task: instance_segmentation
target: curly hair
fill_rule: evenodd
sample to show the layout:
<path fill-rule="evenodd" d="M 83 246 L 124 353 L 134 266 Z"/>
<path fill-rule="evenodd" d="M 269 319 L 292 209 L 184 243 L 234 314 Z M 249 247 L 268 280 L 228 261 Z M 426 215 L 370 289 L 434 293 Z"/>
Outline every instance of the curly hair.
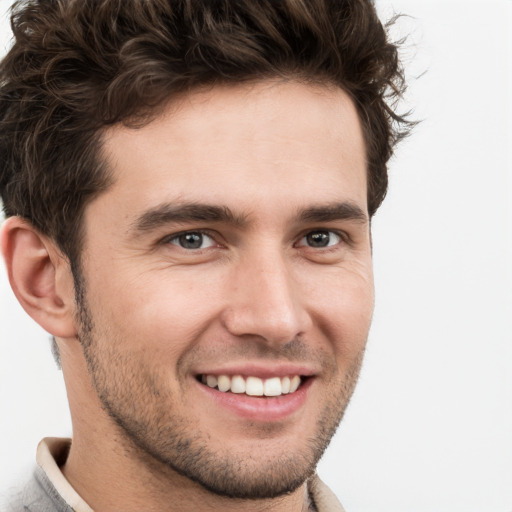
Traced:
<path fill-rule="evenodd" d="M 201 86 L 275 78 L 282 78 L 333 84 L 342 88 L 352 97 L 360 116 L 366 144 L 369 215 L 374 215 L 387 191 L 387 164 L 397 141 L 408 132 L 412 123 L 396 112 L 396 105 L 406 87 L 396 45 L 389 41 L 386 29 L 378 18 L 372 0 L 19 0 L 12 7 L 11 22 L 14 38 L 13 46 L 0 64 L 0 192 L 6 216 L 19 215 L 31 222 L 33 226 L 54 240 L 71 262 L 79 257 L 82 238 L 82 215 L 87 204 L 112 183 L 109 170 L 101 157 L 102 133 L 106 127 L 119 123 L 134 127 L 150 122 L 162 105 L 174 96 Z"/>

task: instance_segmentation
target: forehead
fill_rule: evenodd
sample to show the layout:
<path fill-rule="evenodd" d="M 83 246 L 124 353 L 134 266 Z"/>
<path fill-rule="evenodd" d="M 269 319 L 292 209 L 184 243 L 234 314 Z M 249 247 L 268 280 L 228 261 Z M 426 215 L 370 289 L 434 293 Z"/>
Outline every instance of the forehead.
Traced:
<path fill-rule="evenodd" d="M 226 204 L 231 207 L 244 198 L 253 200 L 243 208 L 275 201 L 282 203 L 287 198 L 296 202 L 308 202 L 311 197 L 331 202 L 346 199 L 358 202 L 366 209 L 366 167 L 363 137 L 358 115 L 351 98 L 339 88 L 291 82 L 265 81 L 256 83 L 215 87 L 190 93 L 166 105 L 156 119 L 139 130 L 118 125 L 105 133 L 104 154 L 114 174 L 114 184 L 106 193 L 113 202 L 118 198 L 125 205 L 127 201 L 136 209 L 160 203 L 180 200 Z"/>

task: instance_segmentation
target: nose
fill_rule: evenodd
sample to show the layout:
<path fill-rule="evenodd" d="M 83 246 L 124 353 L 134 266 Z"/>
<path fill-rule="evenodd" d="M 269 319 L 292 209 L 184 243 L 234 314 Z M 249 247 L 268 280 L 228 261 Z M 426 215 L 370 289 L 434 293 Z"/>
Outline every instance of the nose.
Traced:
<path fill-rule="evenodd" d="M 234 271 L 229 285 L 228 302 L 223 315 L 224 325 L 231 334 L 240 337 L 256 337 L 264 340 L 269 344 L 282 344 L 292 340 L 308 330 L 312 321 L 306 305 L 307 298 L 301 290 L 301 286 L 293 276 L 289 265 L 281 254 L 268 254 L 252 255 L 239 262 Z"/>

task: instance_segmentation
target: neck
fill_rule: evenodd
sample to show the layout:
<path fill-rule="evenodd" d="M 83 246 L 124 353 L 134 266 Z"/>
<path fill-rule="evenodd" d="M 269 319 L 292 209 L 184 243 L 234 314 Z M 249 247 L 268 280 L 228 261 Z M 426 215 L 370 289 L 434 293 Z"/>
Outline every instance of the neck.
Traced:
<path fill-rule="evenodd" d="M 314 508 L 310 502 L 306 482 L 296 491 L 281 497 L 253 500 L 235 499 L 217 495 L 205 489 L 198 484 L 155 461 L 142 463 L 138 457 L 127 457 L 129 450 L 110 439 L 107 447 L 98 439 L 89 441 L 75 434 L 67 461 L 61 469 L 67 480 L 92 509 L 104 512 L 114 512 L 120 510 L 124 512 L 153 511 L 208 512 L 222 511 L 227 512 L 243 510 L 250 512 L 268 511 L 275 512 L 313 512 Z"/>

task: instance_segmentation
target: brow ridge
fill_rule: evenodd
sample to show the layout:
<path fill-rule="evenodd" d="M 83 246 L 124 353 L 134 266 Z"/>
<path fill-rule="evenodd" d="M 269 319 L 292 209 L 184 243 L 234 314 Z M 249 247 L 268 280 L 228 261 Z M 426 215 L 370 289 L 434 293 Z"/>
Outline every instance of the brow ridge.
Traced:
<path fill-rule="evenodd" d="M 355 221 L 361 223 L 367 223 L 369 219 L 368 216 L 360 206 L 350 201 L 345 201 L 343 202 L 309 207 L 299 212 L 299 216 L 300 220 L 306 222 L 327 222 L 341 220 L 346 220 Z"/>
<path fill-rule="evenodd" d="M 192 202 L 182 203 L 172 203 L 166 202 L 148 210 L 141 214 L 132 224 L 132 230 L 138 233 L 143 233 L 157 229 L 162 226 L 172 223 L 203 222 L 227 223 L 238 227 L 242 227 L 248 224 L 248 216 L 234 213 L 228 206 L 205 204 Z M 312 206 L 298 211 L 297 217 L 300 222 L 328 222 L 340 220 L 348 220 L 366 224 L 369 216 L 356 204 L 349 201 L 344 202 Z"/>
<path fill-rule="evenodd" d="M 163 203 L 146 211 L 135 220 L 133 224 L 133 230 L 137 232 L 141 233 L 153 230 L 159 227 L 170 223 L 203 222 L 220 222 L 229 223 L 237 226 L 241 226 L 247 223 L 247 216 L 234 214 L 229 207 L 223 206 L 204 204 L 191 202 L 192 203 Z"/>

